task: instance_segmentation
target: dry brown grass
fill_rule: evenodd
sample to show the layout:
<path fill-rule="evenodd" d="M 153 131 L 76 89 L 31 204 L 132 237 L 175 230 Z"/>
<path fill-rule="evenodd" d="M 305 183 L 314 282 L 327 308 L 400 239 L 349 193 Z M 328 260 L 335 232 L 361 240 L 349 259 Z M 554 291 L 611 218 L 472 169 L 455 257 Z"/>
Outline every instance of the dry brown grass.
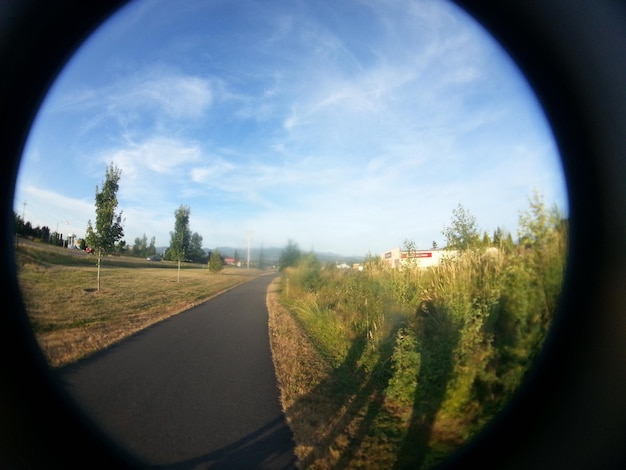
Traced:
<path fill-rule="evenodd" d="M 51 366 L 57 367 L 70 363 L 113 344 L 149 326 L 183 311 L 260 274 L 258 270 L 227 269 L 215 274 L 200 265 L 186 265 L 180 275 L 179 283 L 176 267 L 168 263 L 153 263 L 131 258 L 105 259 L 101 273 L 101 291 L 96 291 L 96 269 L 93 261 L 77 258 L 75 254 L 49 252 L 43 257 L 38 248 L 21 248 L 18 252 L 18 277 L 27 313 L 39 344 Z M 49 262 L 51 254 L 55 256 L 54 262 Z"/>
<path fill-rule="evenodd" d="M 363 435 L 373 407 L 378 406 L 381 396 L 363 396 L 363 390 L 345 394 L 340 392 L 342 387 L 329 364 L 322 358 L 292 314 L 283 307 L 279 301 L 280 279 L 276 279 L 269 287 L 267 297 L 271 348 L 280 390 L 283 410 L 294 436 L 299 467 L 307 469 L 364 468 L 387 468 L 394 465 L 396 448 L 387 441 L 376 436 Z M 376 419 L 389 419 L 390 413 L 381 413 Z"/>
<path fill-rule="evenodd" d="M 276 278 L 269 287 L 267 295 L 267 304 L 269 315 L 270 344 L 281 395 L 281 403 L 296 442 L 296 454 L 302 467 L 311 462 L 318 443 L 323 434 L 321 422 L 325 417 L 319 407 L 324 397 L 316 397 L 312 394 L 329 373 L 330 369 L 315 350 L 303 331 L 290 314 L 279 302 L 280 279 Z M 308 397 L 309 406 L 301 397 Z"/>

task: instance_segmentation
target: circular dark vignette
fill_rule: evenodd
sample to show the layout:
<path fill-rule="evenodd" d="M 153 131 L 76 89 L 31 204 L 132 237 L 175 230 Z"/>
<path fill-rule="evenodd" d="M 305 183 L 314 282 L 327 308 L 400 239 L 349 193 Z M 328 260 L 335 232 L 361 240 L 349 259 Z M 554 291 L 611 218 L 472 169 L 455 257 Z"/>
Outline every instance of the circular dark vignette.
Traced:
<path fill-rule="evenodd" d="M 626 448 L 622 443 L 626 428 L 626 199 L 626 34 L 626 4 L 610 0 L 554 1 L 528 0 L 456 0 L 457 4 L 482 23 L 515 60 L 540 99 L 559 145 L 569 192 L 570 216 L 570 244 L 562 300 L 552 328 L 536 367 L 508 408 L 447 463 L 450 467 L 545 468 L 623 468 L 626 463 Z M 89 462 L 112 468 L 131 468 L 138 465 L 77 411 L 57 386 L 30 330 L 17 283 L 13 245 L 13 201 L 15 181 L 23 146 L 40 103 L 60 70 L 85 37 L 127 1 L 26 0 L 0 3 L 0 169 L 3 218 L 1 277 L 6 299 L 0 321 L 0 468 L 68 468 L 89 466 Z"/>
<path fill-rule="evenodd" d="M 50 86 L 69 58 L 94 29 L 125 2 L 120 0 L 89 2 L 77 0 L 63 0 L 51 2 L 44 0 L 0 1 L 0 177 L 2 181 L 0 188 L 3 222 L 1 234 L 1 285 L 4 293 L 0 327 L 0 468 L 14 469 L 33 468 L 89 468 L 97 465 L 103 468 L 131 468 L 131 458 L 115 447 L 99 429 L 79 414 L 74 404 L 66 398 L 51 377 L 51 373 L 30 329 L 17 282 L 14 252 L 13 199 L 17 172 L 23 148 L 32 122 Z"/>

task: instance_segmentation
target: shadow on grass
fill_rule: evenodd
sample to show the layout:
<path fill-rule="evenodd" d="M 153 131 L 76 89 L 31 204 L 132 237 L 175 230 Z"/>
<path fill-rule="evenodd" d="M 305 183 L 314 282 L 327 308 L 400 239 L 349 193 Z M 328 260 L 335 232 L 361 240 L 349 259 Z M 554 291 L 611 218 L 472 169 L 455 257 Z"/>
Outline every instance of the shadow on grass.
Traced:
<path fill-rule="evenodd" d="M 294 419 L 313 419 L 318 421 L 321 426 L 329 428 L 315 443 L 312 450 L 301 459 L 301 468 L 310 468 L 317 461 L 334 462 L 331 468 L 344 469 L 353 460 L 363 443 L 374 429 L 375 424 L 383 409 L 385 393 L 392 375 L 390 366 L 393 349 L 393 340 L 399 327 L 393 329 L 381 343 L 378 352 L 378 358 L 371 368 L 366 365 L 367 348 L 371 346 L 365 334 L 358 335 L 354 338 L 342 363 L 337 367 L 309 393 L 301 397 L 288 413 L 293 415 Z M 310 410 L 313 406 L 320 412 L 312 418 Z"/>
<path fill-rule="evenodd" d="M 439 456 L 435 455 L 429 455 L 429 442 L 432 436 L 436 416 L 444 400 L 448 383 L 453 377 L 454 361 L 453 354 L 459 340 L 459 331 L 447 312 L 436 308 L 432 303 L 423 303 L 418 310 L 416 328 L 419 338 L 419 350 L 421 357 L 421 362 L 417 378 L 417 384 L 408 429 L 402 443 L 394 466 L 394 470 L 430 467 Z"/>
<path fill-rule="evenodd" d="M 419 337 L 418 348 L 421 358 L 421 364 L 417 376 L 417 388 L 413 398 L 410 418 L 408 424 L 386 406 L 386 396 L 394 371 L 393 355 L 398 332 L 405 324 L 397 324 L 378 344 L 377 358 L 372 367 L 367 366 L 368 349 L 371 345 L 365 335 L 355 337 L 342 363 L 337 367 L 311 391 L 299 399 L 288 412 L 295 419 L 307 419 L 317 421 L 318 428 L 326 428 L 315 441 L 306 444 L 311 446 L 307 455 L 301 457 L 301 468 L 316 468 L 321 461 L 323 468 L 343 469 L 348 468 L 371 468 L 416 469 L 428 464 L 429 441 L 432 434 L 435 419 L 444 399 L 447 386 L 452 377 L 453 369 L 453 352 L 459 340 L 458 331 L 446 312 L 437 311 L 433 306 L 424 307 L 418 312 L 415 330 Z M 314 407 L 320 412 L 311 417 Z"/>
<path fill-rule="evenodd" d="M 366 380 L 362 385 L 353 404 L 354 411 L 365 408 L 362 412 L 362 418 L 351 434 L 351 438 L 349 444 L 334 467 L 338 470 L 345 468 L 355 457 L 358 450 L 373 430 L 382 413 L 385 396 L 392 374 L 391 362 L 394 346 L 394 339 L 401 325 L 396 325 L 383 340 L 379 348 L 379 357 Z"/>

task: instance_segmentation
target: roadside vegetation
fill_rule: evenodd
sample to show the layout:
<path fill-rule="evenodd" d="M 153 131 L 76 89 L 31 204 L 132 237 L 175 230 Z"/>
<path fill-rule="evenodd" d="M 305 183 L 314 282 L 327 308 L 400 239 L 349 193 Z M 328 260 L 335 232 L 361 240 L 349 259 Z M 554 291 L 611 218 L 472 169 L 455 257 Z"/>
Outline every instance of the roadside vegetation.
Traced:
<path fill-rule="evenodd" d="M 474 217 L 460 205 L 453 212 L 451 224 L 442 231 L 456 255 L 427 270 L 407 262 L 400 270 L 386 267 L 378 256 L 370 256 L 362 271 L 336 269 L 333 265 L 322 266 L 312 254 L 297 254 L 297 246 L 291 240 L 285 252 L 282 278 L 268 295 L 272 346 L 284 409 L 296 440 L 298 457 L 303 468 L 429 468 L 442 461 L 471 438 L 506 405 L 520 385 L 541 348 L 556 311 L 565 269 L 567 226 L 557 207 L 547 210 L 540 195 L 534 194 L 529 200 L 529 209 L 519 214 L 518 241 L 498 228 L 493 237 L 479 233 Z M 406 240 L 405 251 L 413 250 L 416 244 Z"/>
<path fill-rule="evenodd" d="M 260 270 L 229 268 L 213 271 L 205 264 L 183 263 L 179 272 L 177 262 L 154 262 L 126 256 L 110 256 L 102 258 L 101 269 L 106 277 L 106 283 L 97 290 L 96 256 L 84 252 L 21 239 L 16 249 L 19 283 L 26 311 L 35 336 L 50 365 L 56 367 L 65 365 L 109 346 L 153 324 L 183 311 L 260 274 Z"/>

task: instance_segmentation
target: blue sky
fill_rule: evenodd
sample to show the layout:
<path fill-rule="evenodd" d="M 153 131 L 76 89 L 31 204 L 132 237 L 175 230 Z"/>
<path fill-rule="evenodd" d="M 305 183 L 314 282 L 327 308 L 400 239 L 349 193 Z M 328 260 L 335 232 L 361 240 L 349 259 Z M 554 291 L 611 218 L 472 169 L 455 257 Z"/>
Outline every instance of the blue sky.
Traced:
<path fill-rule="evenodd" d="M 205 247 L 228 246 L 244 247 L 249 233 L 252 247 L 283 247 L 291 238 L 304 250 L 330 251 L 346 255 L 378 254 L 412 239 L 420 249 L 445 244 L 441 233 L 459 202 L 476 217 L 479 227 L 491 233 L 499 226 L 516 235 L 519 211 L 528 208 L 528 198 L 536 188 L 548 204 L 567 212 L 566 190 L 558 152 L 548 124 L 533 93 L 515 65 L 483 28 L 455 5 L 442 1 L 170 1 L 148 0 L 128 4 L 91 36 L 66 66 L 53 85 L 31 129 L 18 176 L 14 210 L 33 224 L 83 236 L 89 219 L 95 220 L 95 188 L 103 182 L 106 165 L 112 162 L 122 170 L 118 203 L 125 219 L 125 241 L 131 245 L 140 236 L 155 237 L 157 246 L 168 246 L 176 209 L 182 204 L 191 207 L 190 229 L 202 235 Z"/>

